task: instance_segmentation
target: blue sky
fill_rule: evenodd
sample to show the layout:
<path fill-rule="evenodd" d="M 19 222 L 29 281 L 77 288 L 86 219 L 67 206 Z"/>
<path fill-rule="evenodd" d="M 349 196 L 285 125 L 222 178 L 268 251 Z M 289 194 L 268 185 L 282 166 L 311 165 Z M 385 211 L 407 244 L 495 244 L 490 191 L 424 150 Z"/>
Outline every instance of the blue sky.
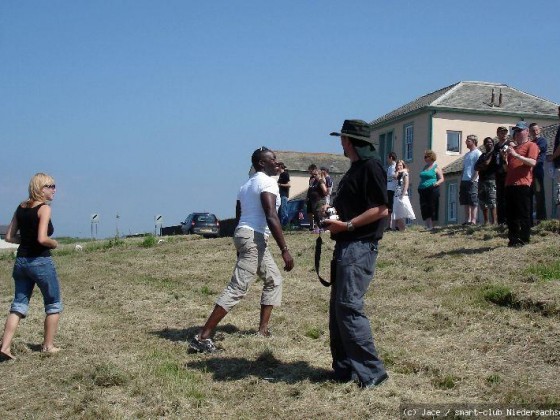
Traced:
<path fill-rule="evenodd" d="M 26 197 L 29 178 L 39 170 L 54 175 L 58 187 L 52 213 L 56 236 L 90 236 L 90 214 L 100 214 L 99 237 L 115 235 L 117 213 L 121 234 L 153 231 L 154 215 L 163 215 L 165 225 L 177 224 L 191 211 L 212 211 L 222 218 L 233 217 L 237 190 L 247 177 L 251 151 L 263 145 L 280 150 L 340 153 L 340 145 L 327 133 L 339 128 L 344 118 L 359 118 L 370 121 L 417 97 L 462 80 L 496 81 L 559 103 L 558 61 L 560 2 L 539 0 L 530 3 L 518 1 L 329 1 L 179 1 L 111 0 L 24 1 L 6 0 L 0 3 L 0 143 L 1 147 L 0 224 L 8 224 L 18 202 Z"/>

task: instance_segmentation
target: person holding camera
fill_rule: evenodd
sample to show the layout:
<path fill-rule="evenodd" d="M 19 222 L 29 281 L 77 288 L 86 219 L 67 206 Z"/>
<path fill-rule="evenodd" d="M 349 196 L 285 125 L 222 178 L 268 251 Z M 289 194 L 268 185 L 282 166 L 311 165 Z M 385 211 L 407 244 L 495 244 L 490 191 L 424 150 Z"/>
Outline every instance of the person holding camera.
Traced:
<path fill-rule="evenodd" d="M 535 166 L 539 152 L 538 146 L 529 140 L 529 131 L 526 122 L 521 121 L 513 128 L 514 136 L 513 134 L 515 144 L 510 144 L 507 149 L 503 150 L 502 155 L 507 169 L 505 185 L 506 211 L 506 215 L 508 230 L 508 247 L 520 247 L 525 245 L 530 242 L 531 219 L 531 186 L 533 178 L 533 167 Z"/>
<path fill-rule="evenodd" d="M 333 255 L 332 280 L 329 315 L 330 346 L 332 357 L 333 379 L 342 382 L 348 382 L 357 379 L 362 388 L 373 388 L 384 382 L 388 377 L 383 364 L 376 351 L 370 323 L 364 311 L 364 297 L 373 278 L 378 251 L 378 241 L 382 238 L 385 226 L 384 221 L 388 214 L 388 200 L 386 184 L 386 173 L 370 138 L 370 125 L 360 120 L 345 120 L 340 132 L 330 133 L 340 137 L 344 153 L 351 161 L 351 167 L 340 181 L 333 204 L 339 216 L 339 220 L 329 218 L 322 221 L 325 228 L 331 232 L 331 236 L 336 243 Z"/>
<path fill-rule="evenodd" d="M 321 219 L 320 214 L 321 210 L 326 203 L 326 198 L 328 194 L 328 190 L 325 177 L 323 175 L 320 169 L 316 167 L 311 170 L 311 175 L 308 193 L 309 207 L 308 212 L 312 213 L 314 230 L 321 228 L 319 224 Z"/>

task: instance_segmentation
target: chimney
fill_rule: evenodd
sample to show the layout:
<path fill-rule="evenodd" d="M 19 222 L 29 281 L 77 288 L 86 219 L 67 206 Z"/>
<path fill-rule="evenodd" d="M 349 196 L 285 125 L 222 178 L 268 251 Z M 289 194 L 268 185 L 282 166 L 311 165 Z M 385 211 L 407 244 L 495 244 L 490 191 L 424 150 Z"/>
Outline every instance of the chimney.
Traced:
<path fill-rule="evenodd" d="M 495 97 L 495 93 L 493 88 L 492 90 L 491 99 L 491 106 L 494 106 Z"/>
<path fill-rule="evenodd" d="M 502 105 L 503 98 L 502 91 L 500 88 L 499 97 L 499 102 L 498 106 L 501 107 Z"/>

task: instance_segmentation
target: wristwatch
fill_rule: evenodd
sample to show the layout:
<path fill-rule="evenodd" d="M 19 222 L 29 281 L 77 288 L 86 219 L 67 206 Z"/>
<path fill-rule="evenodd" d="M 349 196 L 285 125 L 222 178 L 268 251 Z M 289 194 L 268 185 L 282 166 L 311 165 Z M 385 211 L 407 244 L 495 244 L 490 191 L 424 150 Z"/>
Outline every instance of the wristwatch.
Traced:
<path fill-rule="evenodd" d="M 349 221 L 345 224 L 347 224 L 347 229 L 350 233 L 351 232 L 355 230 L 355 226 L 353 225 L 351 221 Z"/>

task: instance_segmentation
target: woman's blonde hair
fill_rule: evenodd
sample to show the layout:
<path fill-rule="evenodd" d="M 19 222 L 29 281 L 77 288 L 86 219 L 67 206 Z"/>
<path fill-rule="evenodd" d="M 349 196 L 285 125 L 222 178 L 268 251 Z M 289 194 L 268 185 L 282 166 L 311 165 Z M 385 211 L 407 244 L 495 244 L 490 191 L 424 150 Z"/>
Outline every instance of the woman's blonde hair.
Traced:
<path fill-rule="evenodd" d="M 432 150 L 425 150 L 424 155 L 424 156 L 428 158 L 433 162 L 434 162 L 437 160 L 437 156 L 435 152 Z"/>
<path fill-rule="evenodd" d="M 407 166 L 404 160 L 399 160 L 396 162 L 396 166 L 398 166 L 399 163 L 401 163 L 403 167 L 403 169 L 407 169 Z"/>
<path fill-rule="evenodd" d="M 51 185 L 55 184 L 54 178 L 44 173 L 37 173 L 30 180 L 28 189 L 29 197 L 27 200 L 22 203 L 22 207 L 29 207 L 35 202 L 46 202 L 43 192 L 43 188 L 47 185 Z"/>

